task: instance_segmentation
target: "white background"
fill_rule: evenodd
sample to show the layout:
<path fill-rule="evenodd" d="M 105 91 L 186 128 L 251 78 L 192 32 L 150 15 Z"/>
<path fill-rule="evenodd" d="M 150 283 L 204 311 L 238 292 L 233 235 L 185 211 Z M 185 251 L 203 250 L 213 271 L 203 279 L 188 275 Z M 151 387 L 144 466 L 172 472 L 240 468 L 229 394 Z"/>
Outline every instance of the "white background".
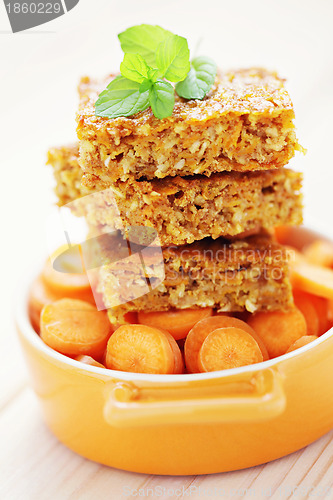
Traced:
<path fill-rule="evenodd" d="M 191 48 L 201 42 L 197 53 L 213 57 L 223 69 L 256 65 L 275 69 L 288 80 L 287 85 L 295 106 L 298 136 L 302 145 L 309 150 L 305 157 L 300 154 L 290 163 L 292 167 L 304 171 L 306 218 L 331 232 L 333 164 L 331 156 L 333 103 L 332 85 L 333 79 L 333 2 L 329 0 L 213 0 L 207 1 L 199 0 L 80 0 L 79 4 L 69 13 L 50 23 L 22 33 L 12 34 L 3 3 L 0 4 L 0 56 L 1 118 L 0 122 L 1 160 L 1 281 L 0 295 L 2 334 L 12 332 L 11 309 L 22 274 L 31 269 L 46 252 L 44 224 L 48 212 L 53 202 L 51 171 L 44 165 L 48 147 L 75 141 L 76 87 L 80 74 L 101 75 L 119 68 L 121 53 L 116 35 L 130 25 L 142 23 L 155 23 L 189 38 Z"/>

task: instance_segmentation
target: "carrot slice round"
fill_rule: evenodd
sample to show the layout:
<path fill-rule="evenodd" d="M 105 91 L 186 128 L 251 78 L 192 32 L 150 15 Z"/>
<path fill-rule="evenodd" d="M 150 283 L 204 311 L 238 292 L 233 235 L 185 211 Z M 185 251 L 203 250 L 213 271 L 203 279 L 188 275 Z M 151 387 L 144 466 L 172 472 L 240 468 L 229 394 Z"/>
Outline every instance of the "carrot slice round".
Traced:
<path fill-rule="evenodd" d="M 280 244 L 285 246 L 286 245 L 291 246 L 301 251 L 307 246 L 312 243 L 315 237 L 315 234 L 302 227 L 298 226 L 291 226 L 279 226 L 274 228 L 275 237 Z"/>
<path fill-rule="evenodd" d="M 172 311 L 150 312 L 138 312 L 138 319 L 139 323 L 161 329 L 165 329 L 177 340 L 179 340 L 186 337 L 191 328 L 199 321 L 205 318 L 212 316 L 213 312 L 212 308 L 204 308 L 200 309 L 180 309 Z"/>
<path fill-rule="evenodd" d="M 328 302 L 327 300 L 328 317 L 328 327 L 332 327 L 333 323 L 333 300 L 329 300 Z"/>
<path fill-rule="evenodd" d="M 329 315 L 329 300 L 312 294 L 308 294 L 311 298 L 312 303 L 316 310 L 319 320 L 319 329 L 318 334 L 319 336 L 326 332 L 329 328 L 329 322 L 330 324 Z"/>
<path fill-rule="evenodd" d="M 315 265 L 307 262 L 304 258 L 304 260 L 301 259 L 291 264 L 291 280 L 293 287 L 324 298 L 333 299 L 333 270 Z"/>
<path fill-rule="evenodd" d="M 246 323 L 240 319 L 226 316 L 214 316 L 202 320 L 193 327 L 189 333 L 185 341 L 184 351 L 185 355 L 185 362 L 187 370 L 191 373 L 195 373 L 199 372 L 198 357 L 201 346 L 208 335 L 213 331 L 220 328 L 232 327 L 244 330 L 254 338 L 258 344 L 261 350 L 263 356 L 263 360 L 269 359 L 268 353 L 265 344 L 258 334 Z"/>
<path fill-rule="evenodd" d="M 300 290 L 294 289 L 293 291 L 295 304 L 300 310 L 306 319 L 307 327 L 307 335 L 321 335 L 326 332 L 329 326 L 329 300 Z M 316 323 L 318 324 L 316 329 Z M 316 315 L 317 321 L 315 318 Z"/>
<path fill-rule="evenodd" d="M 111 331 L 110 323 L 105 312 L 100 312 L 90 304 L 81 300 L 64 298 L 57 301 L 44 307 L 41 314 L 41 337 L 46 344 L 55 350 L 63 354 L 70 356 L 76 356 L 82 354 L 88 355 L 99 360 L 103 354 L 107 344 Z"/>
<path fill-rule="evenodd" d="M 174 369 L 173 373 L 176 374 L 180 374 L 184 372 L 184 363 L 182 353 L 179 346 L 177 342 L 174 338 L 168 331 L 164 330 L 163 332 L 164 332 L 168 339 L 170 345 L 172 349 L 174 357 Z"/>
<path fill-rule="evenodd" d="M 300 310 L 304 317 L 307 325 L 307 335 L 313 335 L 317 336 L 319 334 L 319 330 L 320 320 L 316 308 L 313 303 L 312 299 L 312 295 L 302 291 L 298 290 L 294 290 L 293 293 L 295 306 Z"/>
<path fill-rule="evenodd" d="M 325 240 L 316 240 L 305 248 L 303 252 L 308 261 L 316 265 L 329 268 L 333 268 L 333 242 Z"/>
<path fill-rule="evenodd" d="M 144 325 L 136 324 L 121 325 L 111 336 L 107 344 L 106 365 L 108 368 L 127 372 L 161 374 L 170 374 L 174 373 L 175 367 L 175 359 L 173 349 L 166 334 L 159 329 Z"/>
<path fill-rule="evenodd" d="M 68 268 L 63 268 L 64 272 L 56 270 L 53 266 L 49 258 L 45 263 L 42 273 L 42 279 L 45 285 L 48 289 L 59 297 L 78 299 L 86 301 L 95 304 L 95 302 L 89 281 L 87 275 L 83 272 L 73 272 L 66 272 L 64 271 L 72 270 L 72 267 Z"/>
<path fill-rule="evenodd" d="M 286 352 L 288 353 L 298 349 L 307 345 L 317 339 L 318 337 L 314 335 L 308 335 L 300 338 L 293 344 L 292 344 Z"/>
<path fill-rule="evenodd" d="M 259 312 L 254 314 L 249 318 L 248 323 L 263 340 L 267 348 L 269 356 L 273 358 L 284 354 L 293 343 L 301 337 L 307 334 L 307 327 L 305 319 L 302 313 L 295 307 L 287 312 L 278 311 L 268 312 Z"/>
<path fill-rule="evenodd" d="M 229 327 L 225 328 L 216 329 L 207 336 L 202 345 L 199 352 L 198 362 L 200 372 L 208 372 L 233 368 L 257 363 L 263 361 L 263 357 L 259 346 L 255 340 L 250 334 L 243 330 L 238 328 Z"/>
<path fill-rule="evenodd" d="M 59 296 L 47 288 L 41 278 L 42 277 L 38 277 L 32 284 L 29 291 L 28 304 L 29 315 L 31 324 L 38 334 L 40 330 L 40 318 L 41 312 L 44 306 L 53 302 L 60 298 Z"/>

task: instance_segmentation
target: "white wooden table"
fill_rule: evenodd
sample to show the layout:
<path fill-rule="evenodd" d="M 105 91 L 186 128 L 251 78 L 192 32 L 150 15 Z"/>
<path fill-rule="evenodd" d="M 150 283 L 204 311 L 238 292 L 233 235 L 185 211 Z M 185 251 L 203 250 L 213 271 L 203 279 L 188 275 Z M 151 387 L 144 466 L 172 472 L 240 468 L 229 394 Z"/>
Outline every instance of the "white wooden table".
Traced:
<path fill-rule="evenodd" d="M 257 500 L 263 498 L 282 499 L 333 498 L 333 431 L 306 448 L 286 457 L 265 465 L 235 472 L 202 476 L 193 476 L 167 477 L 146 475 L 126 472 L 99 465 L 82 458 L 66 448 L 53 436 L 43 423 L 36 398 L 28 384 L 28 378 L 13 326 L 12 331 L 1 340 L 0 347 L 2 358 L 0 369 L 0 500 L 56 500 L 77 499 L 84 500 L 99 499 L 118 500 L 136 498 L 189 498 L 194 499 L 217 498 L 249 498 Z"/>

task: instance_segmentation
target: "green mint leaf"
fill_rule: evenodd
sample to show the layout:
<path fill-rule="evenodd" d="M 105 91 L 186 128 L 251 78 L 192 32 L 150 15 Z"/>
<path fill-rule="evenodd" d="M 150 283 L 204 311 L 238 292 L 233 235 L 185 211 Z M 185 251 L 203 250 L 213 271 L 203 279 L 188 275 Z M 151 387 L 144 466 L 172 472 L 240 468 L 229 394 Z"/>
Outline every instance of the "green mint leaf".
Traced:
<path fill-rule="evenodd" d="M 164 29 L 159 26 L 155 25 L 142 24 L 128 28 L 128 29 L 118 35 L 121 46 L 124 53 L 133 53 L 141 55 L 149 66 L 157 67 L 155 58 L 158 45 L 173 34 L 171 32 Z"/>
<path fill-rule="evenodd" d="M 177 35 L 173 35 L 172 37 L 169 37 L 160 43 L 157 49 L 156 58 L 156 63 L 158 68 L 166 79 L 173 82 L 176 82 L 184 80 L 190 69 L 189 52 L 188 44 L 186 39 Z"/>
<path fill-rule="evenodd" d="M 152 86 L 149 92 L 149 102 L 152 109 L 153 113 L 157 118 L 162 119 L 172 115 L 175 99 L 173 86 L 170 83 L 163 80 L 157 80 Z"/>
<path fill-rule="evenodd" d="M 192 60 L 191 64 L 191 68 L 186 78 L 182 81 L 176 84 L 176 91 L 179 96 L 188 99 L 203 99 L 209 91 L 214 83 L 217 72 L 217 67 L 214 61 L 210 58 L 201 56 Z"/>
<path fill-rule="evenodd" d="M 162 76 L 159 71 L 159 70 L 151 68 L 149 68 L 149 79 L 153 82 L 158 81 L 156 80 Z"/>
<path fill-rule="evenodd" d="M 142 94 L 142 92 L 146 92 L 148 90 L 152 87 L 153 83 L 151 79 L 145 79 L 140 85 L 139 90 Z"/>
<path fill-rule="evenodd" d="M 138 54 L 134 54 L 126 53 L 120 67 L 121 74 L 126 78 L 135 82 L 142 83 L 145 79 L 149 78 L 149 72 L 150 68 L 142 57 Z"/>
<path fill-rule="evenodd" d="M 144 92 L 140 92 L 140 85 L 138 82 L 134 82 L 122 76 L 119 76 L 115 78 L 99 96 L 95 104 L 95 114 L 102 117 L 115 118 L 122 116 L 130 116 L 138 112 L 145 110 L 149 105 L 149 91 Z"/>

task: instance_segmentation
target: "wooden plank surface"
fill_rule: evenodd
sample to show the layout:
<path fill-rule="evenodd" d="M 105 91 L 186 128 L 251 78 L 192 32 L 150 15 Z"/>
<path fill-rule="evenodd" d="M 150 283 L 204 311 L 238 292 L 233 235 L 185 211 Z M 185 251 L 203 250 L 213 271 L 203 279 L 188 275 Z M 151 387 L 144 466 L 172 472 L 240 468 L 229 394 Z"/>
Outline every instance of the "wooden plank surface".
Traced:
<path fill-rule="evenodd" d="M 333 431 L 306 448 L 276 461 L 249 469 L 227 473 L 202 476 L 163 477 L 131 473 L 102 466 L 82 458 L 66 448 L 52 435 L 43 423 L 36 398 L 29 386 L 27 376 L 15 333 L 11 332 L 0 344 L 1 351 L 6 353 L 1 366 L 0 377 L 1 390 L 0 395 L 0 500 L 55 500 L 76 499 L 83 500 L 100 499 L 117 500 L 139 498 L 188 498 L 195 500 L 210 498 L 223 498 L 280 499 L 333 498 Z"/>

